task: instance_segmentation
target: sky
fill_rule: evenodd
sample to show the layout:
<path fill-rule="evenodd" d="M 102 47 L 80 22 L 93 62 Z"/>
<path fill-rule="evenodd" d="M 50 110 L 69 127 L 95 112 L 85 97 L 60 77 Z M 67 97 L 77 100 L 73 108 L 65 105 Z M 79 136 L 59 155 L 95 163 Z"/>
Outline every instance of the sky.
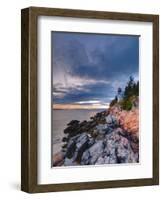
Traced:
<path fill-rule="evenodd" d="M 139 61 L 139 36 L 123 35 L 119 35 L 84 33 L 52 32 L 52 60 L 53 82 L 52 91 L 54 108 L 63 109 L 94 108 L 107 108 L 111 100 L 115 97 L 118 87 L 124 88 L 131 75 L 138 81 Z"/>

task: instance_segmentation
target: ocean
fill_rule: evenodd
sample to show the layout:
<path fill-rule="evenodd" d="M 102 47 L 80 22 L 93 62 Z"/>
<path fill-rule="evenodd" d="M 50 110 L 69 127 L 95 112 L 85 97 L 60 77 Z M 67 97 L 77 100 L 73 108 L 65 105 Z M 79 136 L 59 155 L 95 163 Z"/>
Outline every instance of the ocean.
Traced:
<path fill-rule="evenodd" d="M 66 128 L 68 123 L 72 120 L 78 120 L 80 121 L 89 120 L 92 115 L 93 117 L 96 113 L 104 111 L 104 109 L 85 110 L 84 109 L 80 110 L 55 110 L 54 108 L 52 115 L 52 135 L 53 155 L 61 150 L 62 143 L 62 139 L 64 136 L 64 132 L 63 132 L 65 128 Z"/>

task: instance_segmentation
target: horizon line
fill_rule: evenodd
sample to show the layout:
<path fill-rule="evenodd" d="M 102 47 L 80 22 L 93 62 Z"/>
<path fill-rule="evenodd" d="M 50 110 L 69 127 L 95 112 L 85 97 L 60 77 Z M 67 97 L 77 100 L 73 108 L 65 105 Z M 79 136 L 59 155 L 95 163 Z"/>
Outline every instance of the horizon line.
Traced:
<path fill-rule="evenodd" d="M 109 104 L 107 105 L 93 104 L 89 105 L 85 105 L 71 104 L 52 104 L 52 108 L 58 110 L 62 110 L 60 109 L 64 110 L 68 109 L 66 110 L 79 109 L 88 109 L 86 110 L 91 109 L 89 110 L 94 109 L 107 109 L 109 108 Z"/>

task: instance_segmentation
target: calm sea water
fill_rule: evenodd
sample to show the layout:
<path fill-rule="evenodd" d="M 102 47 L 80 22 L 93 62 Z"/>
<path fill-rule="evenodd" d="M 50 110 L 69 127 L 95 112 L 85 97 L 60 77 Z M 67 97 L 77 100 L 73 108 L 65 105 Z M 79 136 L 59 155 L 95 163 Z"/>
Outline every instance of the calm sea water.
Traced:
<path fill-rule="evenodd" d="M 97 113 L 102 111 L 104 110 L 97 109 L 99 110 L 95 109 L 97 110 L 53 110 L 53 114 L 52 119 L 53 119 L 52 128 L 53 151 L 53 155 L 54 154 L 60 151 L 63 143 L 62 144 L 62 139 L 64 136 L 64 132 L 63 132 L 65 128 L 66 128 L 68 123 L 72 120 L 77 120 L 81 121 L 85 120 L 89 120 L 91 116 L 93 116 Z"/>

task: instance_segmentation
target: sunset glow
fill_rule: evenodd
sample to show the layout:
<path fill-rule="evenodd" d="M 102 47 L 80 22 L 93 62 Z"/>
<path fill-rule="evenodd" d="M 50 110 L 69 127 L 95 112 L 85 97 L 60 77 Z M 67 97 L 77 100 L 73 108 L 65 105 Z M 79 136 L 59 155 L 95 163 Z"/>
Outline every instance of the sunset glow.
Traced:
<path fill-rule="evenodd" d="M 86 105 L 80 104 L 82 105 L 78 104 L 53 104 L 53 109 L 108 109 L 109 107 L 109 103 L 105 105 L 99 104 L 94 104 Z"/>

